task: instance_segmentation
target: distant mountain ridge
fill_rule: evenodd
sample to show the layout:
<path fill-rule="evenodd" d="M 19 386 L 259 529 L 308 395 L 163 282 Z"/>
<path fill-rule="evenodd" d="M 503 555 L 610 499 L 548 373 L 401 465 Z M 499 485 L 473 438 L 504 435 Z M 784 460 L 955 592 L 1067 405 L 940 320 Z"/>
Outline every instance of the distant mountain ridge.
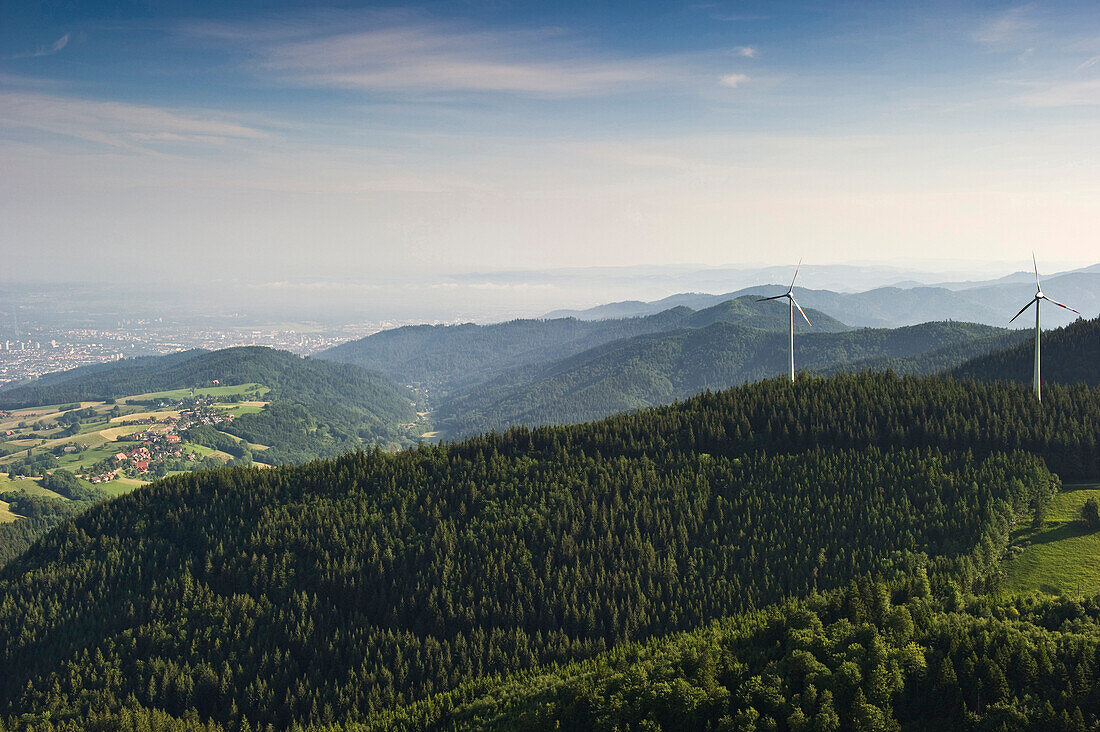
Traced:
<path fill-rule="evenodd" d="M 775 303 L 757 303 L 751 296 L 710 303 L 703 309 L 674 307 L 640 317 L 595 321 L 583 321 L 571 318 L 543 320 L 517 320 L 491 325 L 408 326 L 382 332 L 323 351 L 318 358 L 355 364 L 369 369 L 381 371 L 400 382 L 429 384 L 446 391 L 481 381 L 511 369 L 564 358 L 619 339 L 689 327 L 698 328 L 718 322 L 733 323 L 764 330 L 785 331 L 789 325 L 786 306 Z M 816 331 L 837 332 L 848 330 L 848 325 L 810 307 L 807 311 Z M 809 329 L 799 319 L 795 328 L 801 332 Z"/>
<path fill-rule="evenodd" d="M 716 320 L 705 327 L 685 328 L 621 339 L 560 360 L 517 368 L 450 396 L 442 402 L 436 415 L 437 427 L 450 437 L 504 429 L 514 425 L 568 424 L 595 420 L 612 414 L 670 403 L 708 389 L 721 389 L 786 374 L 788 354 L 787 335 Z M 840 332 L 802 333 L 796 339 L 796 362 L 798 370 L 822 374 L 889 368 L 901 373 L 928 375 L 959 363 L 976 354 L 1023 339 L 1026 334 L 973 323 L 938 322 L 896 329 L 864 329 Z"/>
<path fill-rule="evenodd" d="M 957 320 L 1003 326 L 1034 291 L 1033 273 L 1017 273 L 991 282 L 965 283 L 950 283 L 934 286 L 923 285 L 908 287 L 891 286 L 853 293 L 795 287 L 795 295 L 803 306 L 818 309 L 852 326 L 875 327 L 897 327 L 941 320 Z M 584 310 L 557 310 L 547 313 L 546 317 L 573 317 L 583 320 L 636 317 L 678 306 L 704 308 L 725 300 L 750 295 L 772 296 L 785 291 L 787 286 L 771 284 L 750 287 L 723 294 L 682 293 L 651 302 L 629 301 L 605 304 Z M 1044 290 L 1088 316 L 1100 313 L 1100 265 L 1042 279 Z M 1066 312 L 1051 313 L 1051 325 L 1068 324 L 1075 316 Z"/>

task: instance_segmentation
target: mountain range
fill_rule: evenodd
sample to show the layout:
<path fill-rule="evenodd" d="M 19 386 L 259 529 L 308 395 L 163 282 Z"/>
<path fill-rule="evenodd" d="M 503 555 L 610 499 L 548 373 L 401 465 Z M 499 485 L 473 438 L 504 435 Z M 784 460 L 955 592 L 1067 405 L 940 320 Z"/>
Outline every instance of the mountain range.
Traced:
<path fill-rule="evenodd" d="M 445 392 L 485 380 L 513 368 L 550 362 L 620 339 L 688 327 L 699 328 L 718 322 L 732 323 L 772 331 L 787 330 L 788 314 L 786 307 L 776 303 L 755 303 L 751 297 L 711 303 L 704 309 L 673 307 L 639 317 L 585 321 L 573 318 L 518 320 L 489 325 L 417 325 L 382 331 L 362 339 L 339 345 L 317 354 L 317 358 L 348 363 L 385 373 L 400 383 L 417 383 Z M 824 313 L 811 309 L 806 312 L 817 330 L 831 332 L 847 330 L 847 326 Z M 806 332 L 808 327 L 798 321 L 795 332 Z"/>
<path fill-rule="evenodd" d="M 1010 318 L 1034 293 L 1034 274 L 1018 273 L 991 281 L 946 283 L 934 286 L 923 285 L 882 287 L 855 293 L 795 287 L 794 294 L 803 306 L 818 309 L 851 326 L 874 327 L 896 327 L 940 320 L 961 320 L 1006 327 Z M 546 318 L 574 317 L 581 320 L 638 317 L 680 306 L 697 309 L 709 307 L 719 302 L 750 295 L 768 297 L 787 291 L 787 285 L 759 285 L 722 294 L 686 293 L 674 295 L 650 302 L 630 301 L 611 303 L 583 310 L 556 310 L 546 314 Z M 1044 292 L 1078 310 L 1086 317 L 1095 317 L 1100 311 L 1100 264 L 1042 279 Z M 1066 325 L 1078 316 L 1073 313 L 1050 307 L 1043 316 L 1049 326 Z"/>
<path fill-rule="evenodd" d="M 718 321 L 704 327 L 684 328 L 621 339 L 560 360 L 510 370 L 495 378 L 457 392 L 442 400 L 435 418 L 437 429 L 452 436 L 517 425 L 564 424 L 589 421 L 619 412 L 666 404 L 707 389 L 716 390 L 787 373 L 787 334 Z M 795 344 L 798 369 L 814 373 L 831 373 L 886 367 L 902 373 L 934 374 L 944 362 L 955 365 L 970 356 L 1020 341 L 1025 334 L 970 323 L 928 323 L 906 328 L 800 333 Z"/>

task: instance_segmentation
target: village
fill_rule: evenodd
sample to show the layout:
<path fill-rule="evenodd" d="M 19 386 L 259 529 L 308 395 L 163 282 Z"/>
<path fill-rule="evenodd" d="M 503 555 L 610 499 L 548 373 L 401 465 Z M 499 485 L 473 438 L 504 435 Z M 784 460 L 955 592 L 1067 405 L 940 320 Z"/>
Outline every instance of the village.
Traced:
<path fill-rule="evenodd" d="M 232 422 L 234 416 L 213 407 L 211 398 L 200 397 L 181 400 L 176 406 L 178 416 L 168 411 L 162 418 L 153 413 L 133 420 L 122 420 L 119 426 L 143 425 L 146 429 L 117 437 L 120 443 L 137 443 L 130 447 L 124 447 L 107 460 L 99 462 L 88 471 L 85 479 L 94 484 L 106 483 L 122 475 L 137 478 L 150 475 L 160 477 L 172 470 L 188 469 L 185 463 L 203 463 L 204 459 L 193 446 L 187 447 L 184 433 L 193 427 L 202 426 L 215 427 Z M 172 410 L 173 406 L 161 401 L 157 407 L 164 410 Z"/>

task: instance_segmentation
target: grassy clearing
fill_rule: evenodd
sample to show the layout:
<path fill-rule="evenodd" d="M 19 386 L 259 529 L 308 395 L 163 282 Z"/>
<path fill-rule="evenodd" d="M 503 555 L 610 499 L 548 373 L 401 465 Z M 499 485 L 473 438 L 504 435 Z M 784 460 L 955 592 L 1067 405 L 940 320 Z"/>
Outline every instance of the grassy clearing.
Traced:
<path fill-rule="evenodd" d="M 257 443 L 252 443 L 247 441 L 243 441 L 250 451 L 261 451 L 269 449 L 270 446 Z M 218 430 L 219 433 L 237 442 L 241 441 L 244 439 L 220 430 Z"/>
<path fill-rule="evenodd" d="M 15 521 L 23 517 L 11 512 L 8 503 L 0 501 L 0 523 L 7 523 Z"/>
<path fill-rule="evenodd" d="M 149 411 L 132 413 L 111 418 L 110 423 L 117 424 L 127 422 L 131 422 L 150 418 L 159 421 L 163 421 L 170 417 L 179 418 L 180 414 L 179 410 L 163 410 L 161 411 Z"/>
<path fill-rule="evenodd" d="M 112 481 L 98 485 L 99 489 L 112 496 L 117 496 L 122 495 L 142 486 L 149 484 L 149 481 L 145 481 L 135 478 L 121 477 Z"/>
<path fill-rule="evenodd" d="M 194 390 L 194 396 L 227 397 L 225 396 L 243 395 L 247 392 L 255 391 L 262 395 L 269 391 L 268 387 L 253 382 L 239 385 L 202 387 Z M 144 401 L 156 399 L 162 399 L 168 402 L 178 401 L 192 396 L 190 387 L 130 396 L 118 400 L 119 404 L 135 401 Z"/>
<path fill-rule="evenodd" d="M 1090 496 L 1100 501 L 1100 484 L 1070 488 L 1053 498 L 1043 526 L 1038 529 L 1025 528 L 1015 532 L 1012 542 L 1025 548 L 1015 559 L 1005 562 L 1007 577 L 1004 589 L 1010 592 L 1024 592 L 1039 591 L 1054 595 L 1075 594 L 1079 591 L 1087 595 L 1100 594 L 1100 530 L 1091 530 L 1080 523 L 1081 507 Z"/>
<path fill-rule="evenodd" d="M 109 442 L 117 441 L 120 437 L 130 435 L 136 432 L 145 431 L 145 425 L 126 425 L 122 426 L 115 426 L 100 430 L 97 434 L 105 440 Z"/>
<path fill-rule="evenodd" d="M 57 498 L 67 500 L 62 496 L 41 486 L 38 478 L 12 477 L 6 473 L 0 473 L 0 492 L 15 491 L 24 491 L 32 495 L 53 498 Z"/>
<path fill-rule="evenodd" d="M 265 402 L 243 402 L 236 404 L 231 403 L 217 404 L 213 405 L 219 409 L 226 411 L 226 413 L 238 417 L 248 414 L 254 414 L 263 411 L 263 405 L 268 404 Z"/>

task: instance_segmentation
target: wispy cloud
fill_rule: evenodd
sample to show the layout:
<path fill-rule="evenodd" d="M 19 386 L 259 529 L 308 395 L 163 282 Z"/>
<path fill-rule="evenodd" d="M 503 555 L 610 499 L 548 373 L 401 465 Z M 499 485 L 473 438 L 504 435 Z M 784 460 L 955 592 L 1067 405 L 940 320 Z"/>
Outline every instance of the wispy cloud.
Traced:
<path fill-rule="evenodd" d="M 59 52 L 66 47 L 70 39 L 70 33 L 66 33 L 52 43 L 45 46 L 39 46 L 32 52 L 17 54 L 6 57 L 12 59 L 35 58 L 53 55 Z"/>
<path fill-rule="evenodd" d="M 66 33 L 48 46 L 38 48 L 33 55 L 36 56 L 44 56 L 56 54 L 64 48 L 68 43 L 70 38 L 70 34 Z"/>
<path fill-rule="evenodd" d="M 266 132 L 214 113 L 178 112 L 164 108 L 29 92 L 0 92 L 0 128 L 33 130 L 128 150 L 148 149 L 156 143 L 188 143 L 219 144 L 231 139 L 260 139 L 269 136 Z"/>
<path fill-rule="evenodd" d="M 733 73 L 721 77 L 719 83 L 723 86 L 731 88 L 735 88 L 750 80 L 747 75 L 740 73 Z"/>
<path fill-rule="evenodd" d="M 1018 101 L 1027 106 L 1044 108 L 1100 105 L 1100 79 L 1084 81 L 1055 83 L 1019 97 Z"/>
<path fill-rule="evenodd" d="M 375 27 L 351 32 L 336 32 L 326 27 L 298 33 L 297 37 L 277 38 L 278 30 L 261 29 L 254 35 L 236 28 L 194 27 L 193 33 L 251 44 L 261 70 L 276 73 L 283 82 L 299 85 L 390 92 L 493 92 L 553 96 L 582 96 L 674 82 L 690 76 L 686 67 L 673 57 L 624 57 L 598 52 L 569 41 L 559 29 L 470 31 L 428 21 L 407 21 L 399 23 L 366 23 Z"/>
<path fill-rule="evenodd" d="M 1093 56 L 1080 64 L 1076 67 L 1076 71 L 1083 71 L 1088 69 L 1094 66 L 1098 63 L 1100 63 L 1100 55 L 1096 55 L 1098 56 Z"/>
<path fill-rule="evenodd" d="M 974 40 L 984 45 L 991 46 L 997 46 L 1012 42 L 1018 39 L 1024 31 L 1031 27 L 1027 17 L 1030 8 L 1024 6 L 1017 6 L 1001 13 L 981 23 L 972 35 Z"/>
<path fill-rule="evenodd" d="M 742 57 L 749 58 L 753 58 L 757 57 L 758 53 L 756 48 L 752 46 L 738 46 L 733 49 L 734 53 Z"/>

